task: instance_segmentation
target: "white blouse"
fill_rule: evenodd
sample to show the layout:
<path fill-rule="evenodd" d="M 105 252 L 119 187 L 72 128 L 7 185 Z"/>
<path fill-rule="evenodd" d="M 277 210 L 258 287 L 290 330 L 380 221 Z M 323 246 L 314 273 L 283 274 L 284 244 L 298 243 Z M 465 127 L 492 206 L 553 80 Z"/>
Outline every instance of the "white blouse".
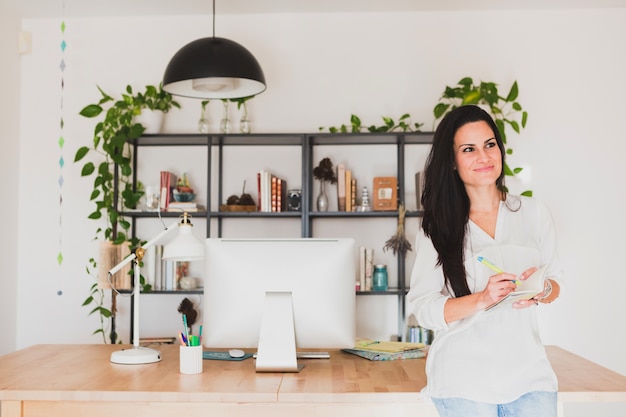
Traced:
<path fill-rule="evenodd" d="M 444 304 L 450 296 L 444 283 L 442 267 L 437 265 L 438 253 L 420 228 L 415 245 L 417 255 L 411 278 L 411 283 L 407 298 L 410 313 L 414 314 L 419 325 L 434 330 L 436 335 L 429 351 L 426 363 L 427 385 L 423 392 L 435 398 L 458 397 L 489 403 L 508 403 L 531 391 L 557 391 L 557 379 L 546 356 L 538 331 L 537 309 L 543 306 L 514 310 L 509 303 L 490 310 L 478 312 L 464 319 L 448 324 L 444 321 Z M 500 202 L 494 239 L 470 220 L 466 237 L 464 261 L 469 289 L 473 294 L 484 289 L 493 271 L 477 261 L 477 256 L 483 256 L 504 271 L 518 275 L 530 267 L 547 265 L 546 276 L 561 283 L 562 269 L 556 253 L 554 228 L 551 216 L 546 207 L 535 199 L 509 195 L 506 202 Z"/>

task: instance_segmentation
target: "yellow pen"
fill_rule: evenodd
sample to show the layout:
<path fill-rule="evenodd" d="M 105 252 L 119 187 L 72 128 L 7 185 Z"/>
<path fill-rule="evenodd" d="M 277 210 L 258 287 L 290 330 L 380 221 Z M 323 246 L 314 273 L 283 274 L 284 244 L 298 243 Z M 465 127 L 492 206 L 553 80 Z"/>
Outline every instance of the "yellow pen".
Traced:
<path fill-rule="evenodd" d="M 496 266 L 491 262 L 485 258 L 481 256 L 480 256 L 476 258 L 478 259 L 477 260 L 497 273 L 502 273 L 505 272 Z M 516 280 L 512 280 L 516 285 L 520 285 L 522 281 Z"/>

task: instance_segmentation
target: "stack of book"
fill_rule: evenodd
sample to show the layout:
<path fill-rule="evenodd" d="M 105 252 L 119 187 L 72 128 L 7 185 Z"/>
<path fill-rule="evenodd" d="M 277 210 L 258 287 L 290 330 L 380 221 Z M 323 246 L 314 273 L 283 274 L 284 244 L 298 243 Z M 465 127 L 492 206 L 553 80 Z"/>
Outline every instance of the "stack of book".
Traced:
<path fill-rule="evenodd" d="M 338 211 L 345 212 L 352 212 L 356 210 L 356 191 L 357 183 L 356 178 L 353 177 L 351 170 L 346 168 L 345 164 L 341 163 L 337 165 L 337 185 L 338 207 Z"/>
<path fill-rule="evenodd" d="M 261 212 L 281 212 L 286 210 L 287 183 L 285 179 L 277 176 L 266 170 L 261 170 L 257 174 L 258 196 L 259 194 L 257 210 Z"/>
<path fill-rule="evenodd" d="M 408 359 L 422 358 L 426 356 L 426 344 L 420 343 L 383 341 L 363 339 L 357 341 L 354 348 L 344 349 L 342 351 L 362 357 L 369 360 L 378 361 Z"/>
<path fill-rule="evenodd" d="M 182 212 L 201 212 L 205 211 L 205 207 L 195 202 L 178 202 L 174 201 L 170 202 L 167 208 L 167 211 Z"/>

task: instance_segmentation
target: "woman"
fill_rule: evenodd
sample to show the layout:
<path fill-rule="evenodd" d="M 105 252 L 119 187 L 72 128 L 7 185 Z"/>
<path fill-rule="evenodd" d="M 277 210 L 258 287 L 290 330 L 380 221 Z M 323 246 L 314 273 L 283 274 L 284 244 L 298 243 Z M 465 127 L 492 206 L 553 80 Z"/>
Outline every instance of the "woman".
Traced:
<path fill-rule="evenodd" d="M 537 305 L 549 303 L 559 296 L 561 271 L 555 248 L 554 227 L 548 210 L 538 200 L 507 194 L 504 190 L 504 146 L 496 126 L 489 114 L 476 106 L 461 106 L 446 115 L 435 132 L 433 145 L 426 164 L 424 189 L 421 199 L 424 210 L 421 229 L 416 239 L 416 260 L 412 274 L 408 302 L 419 324 L 437 333 L 428 355 L 426 369 L 428 382 L 424 392 L 431 397 L 441 416 L 510 416 L 555 417 L 557 410 L 557 380 L 548 360 L 538 332 Z M 531 299 L 499 304 L 496 308 L 489 308 L 516 289 L 516 280 L 526 280 L 537 268 L 546 265 L 545 289 Z M 478 256 L 488 260 L 503 272 L 497 273 L 478 261 Z"/>

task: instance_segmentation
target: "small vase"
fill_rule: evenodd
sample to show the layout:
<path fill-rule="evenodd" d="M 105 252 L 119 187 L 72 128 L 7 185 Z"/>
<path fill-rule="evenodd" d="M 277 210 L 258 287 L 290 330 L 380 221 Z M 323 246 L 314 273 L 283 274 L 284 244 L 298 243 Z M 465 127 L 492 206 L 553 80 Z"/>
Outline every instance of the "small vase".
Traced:
<path fill-rule="evenodd" d="M 316 201 L 317 205 L 317 210 L 320 212 L 327 212 L 329 208 L 329 201 L 327 195 L 325 191 L 325 181 L 320 181 L 320 191 Z"/>
<path fill-rule="evenodd" d="M 247 106 L 245 101 L 241 104 L 242 114 L 240 121 L 240 132 L 244 134 L 249 134 L 251 131 L 250 121 L 248 117 L 248 111 Z"/>
<path fill-rule="evenodd" d="M 229 108 L 229 101 L 225 99 L 223 99 L 223 114 L 222 118 L 220 122 L 220 129 L 221 133 L 227 134 L 230 133 L 230 129 Z"/>
<path fill-rule="evenodd" d="M 206 106 L 208 103 L 208 101 L 203 101 L 201 107 L 201 112 L 197 128 L 198 128 L 198 132 L 201 133 L 205 134 L 209 132 L 209 125 L 208 120 L 206 116 Z"/>

